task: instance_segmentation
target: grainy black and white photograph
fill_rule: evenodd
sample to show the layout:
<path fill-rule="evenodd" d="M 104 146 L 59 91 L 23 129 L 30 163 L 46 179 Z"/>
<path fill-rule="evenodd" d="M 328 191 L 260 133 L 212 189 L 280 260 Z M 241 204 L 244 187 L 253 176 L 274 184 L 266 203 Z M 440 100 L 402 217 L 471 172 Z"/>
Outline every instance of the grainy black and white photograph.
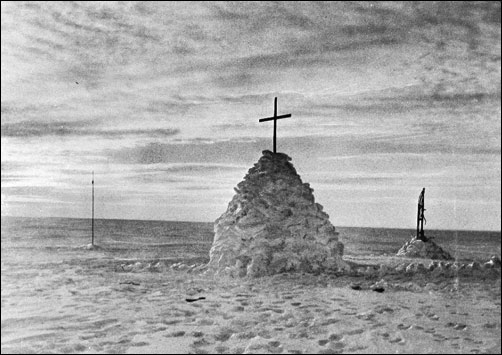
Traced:
<path fill-rule="evenodd" d="M 62 353 L 266 354 L 421 353 L 501 354 L 501 4 L 497 1 L 178 2 L 122 1 L 1 1 L 1 354 Z"/>

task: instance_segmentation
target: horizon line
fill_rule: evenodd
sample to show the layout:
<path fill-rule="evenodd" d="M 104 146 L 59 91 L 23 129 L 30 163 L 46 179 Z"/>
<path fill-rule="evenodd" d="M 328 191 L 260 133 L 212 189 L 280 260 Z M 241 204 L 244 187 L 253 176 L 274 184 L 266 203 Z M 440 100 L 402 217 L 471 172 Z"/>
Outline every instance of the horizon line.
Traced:
<path fill-rule="evenodd" d="M 215 223 L 210 221 L 198 221 L 176 220 L 143 219 L 123 218 L 94 218 L 94 220 L 98 220 L 139 221 L 164 222 L 196 223 Z M 1 218 L 21 218 L 44 219 L 86 219 L 91 220 L 91 218 L 83 217 L 74 217 L 52 216 L 43 217 L 37 216 L 18 216 L 0 215 Z M 362 226 L 334 225 L 335 229 L 338 228 L 363 228 L 386 229 L 390 229 L 415 230 L 415 227 L 380 227 Z M 493 232 L 502 233 L 502 230 L 489 230 L 467 229 L 460 229 L 438 228 L 428 230 L 432 231 L 454 231 L 477 232 Z"/>

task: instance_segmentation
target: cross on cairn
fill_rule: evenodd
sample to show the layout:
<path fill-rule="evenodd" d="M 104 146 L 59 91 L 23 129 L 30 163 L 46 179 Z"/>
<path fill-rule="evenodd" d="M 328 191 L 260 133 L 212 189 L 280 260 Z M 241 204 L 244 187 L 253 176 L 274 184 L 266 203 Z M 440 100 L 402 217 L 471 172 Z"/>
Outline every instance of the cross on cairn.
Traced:
<path fill-rule="evenodd" d="M 277 116 L 277 97 L 275 97 L 274 104 L 274 116 L 272 117 L 265 118 L 259 119 L 259 122 L 269 121 L 273 120 L 274 122 L 273 141 L 273 153 L 276 153 L 276 138 L 277 124 L 277 120 L 280 119 L 284 118 L 291 117 L 291 114 L 288 114 Z"/>

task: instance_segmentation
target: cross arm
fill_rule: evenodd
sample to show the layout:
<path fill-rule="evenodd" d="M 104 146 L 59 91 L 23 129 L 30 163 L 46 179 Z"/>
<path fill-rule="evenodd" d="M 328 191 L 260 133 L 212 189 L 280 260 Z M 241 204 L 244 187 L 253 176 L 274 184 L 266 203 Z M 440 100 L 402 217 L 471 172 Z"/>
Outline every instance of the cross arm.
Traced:
<path fill-rule="evenodd" d="M 259 119 L 259 122 L 269 121 L 271 120 L 280 119 L 284 118 L 291 117 L 291 114 L 287 114 L 283 115 L 276 116 L 265 118 Z"/>

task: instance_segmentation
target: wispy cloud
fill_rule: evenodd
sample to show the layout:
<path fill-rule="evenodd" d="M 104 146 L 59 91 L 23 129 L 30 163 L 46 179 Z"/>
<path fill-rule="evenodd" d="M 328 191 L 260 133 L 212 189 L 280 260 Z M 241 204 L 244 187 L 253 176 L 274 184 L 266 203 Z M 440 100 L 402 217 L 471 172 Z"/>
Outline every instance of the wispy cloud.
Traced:
<path fill-rule="evenodd" d="M 126 148 L 118 150 L 110 150 L 107 154 L 117 162 L 133 164 L 145 164 L 199 162 L 205 162 L 209 161 L 219 163 L 229 162 L 238 164 L 245 162 L 249 163 L 264 144 L 260 144 L 263 140 L 244 143 L 240 141 L 223 141 L 211 143 L 181 143 L 177 144 L 157 143 L 150 143 L 146 145 L 141 145 L 131 148 Z"/>
<path fill-rule="evenodd" d="M 315 151 L 316 155 L 343 156 L 355 154 L 399 154 L 403 153 L 418 154 L 481 154 L 496 155 L 500 154 L 500 145 L 491 145 L 479 146 L 477 142 L 457 142 L 446 139 L 441 139 L 441 130 L 434 138 L 420 131 L 416 133 L 398 134 L 390 134 L 378 136 L 359 134 L 352 134 L 340 137 L 320 136 L 286 137 L 279 139 L 279 151 L 285 152 L 299 160 L 306 159 Z M 130 164 L 151 164 L 185 162 L 204 162 L 209 161 L 221 163 L 234 162 L 240 164 L 249 164 L 256 160 L 263 149 L 270 149 L 271 140 L 266 138 L 239 140 L 229 140 L 213 142 L 158 143 L 151 143 L 130 148 L 110 150 L 104 153 L 116 162 Z"/>
<path fill-rule="evenodd" d="M 150 137 L 167 137 L 175 135 L 179 133 L 179 129 L 103 129 L 91 128 L 89 127 L 98 123 L 95 121 L 77 121 L 49 122 L 24 121 L 20 122 L 1 124 L 1 135 L 5 137 L 32 137 L 55 136 L 96 136 L 112 138 L 117 137 L 121 137 L 131 135 L 133 136 L 146 135 Z"/>

